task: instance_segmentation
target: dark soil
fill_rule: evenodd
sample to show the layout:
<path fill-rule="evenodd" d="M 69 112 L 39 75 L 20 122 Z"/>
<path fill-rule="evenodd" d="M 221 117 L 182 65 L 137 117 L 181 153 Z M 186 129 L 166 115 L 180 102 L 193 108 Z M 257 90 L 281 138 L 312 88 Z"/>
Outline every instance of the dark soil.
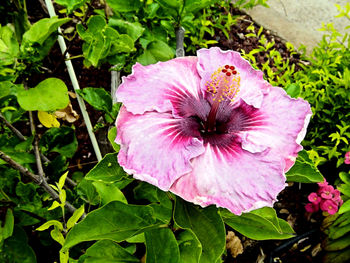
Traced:
<path fill-rule="evenodd" d="M 321 262 L 321 252 L 313 257 L 311 253 L 320 243 L 323 238 L 319 230 L 321 215 L 316 216 L 314 220 L 310 220 L 310 215 L 305 212 L 304 206 L 307 201 L 307 196 L 310 192 L 315 191 L 314 186 L 303 185 L 300 189 L 298 183 L 286 188 L 279 196 L 279 201 L 274 205 L 279 217 L 288 221 L 296 232 L 297 237 L 304 234 L 310 233 L 301 240 L 267 241 L 252 241 L 236 233 L 243 240 L 244 253 L 236 258 L 232 257 L 228 251 L 225 263 L 233 262 L 248 263 L 256 262 L 258 257 L 265 258 L 265 262 L 282 262 L 286 263 L 299 262 Z M 231 49 L 237 51 L 244 50 L 248 52 L 259 46 L 258 38 L 244 37 L 248 32 L 247 27 L 253 22 L 252 18 L 238 10 L 232 9 L 232 15 L 240 15 L 241 17 L 236 25 L 232 26 L 228 40 L 222 32 L 217 31 L 215 37 L 219 42 L 218 46 L 225 50 Z M 78 151 L 69 162 L 70 171 L 81 171 L 85 173 L 91 169 L 97 162 L 83 119 L 81 117 L 74 124 L 79 145 Z M 64 61 L 57 43 L 43 63 L 46 70 L 39 74 L 34 74 L 28 81 L 28 86 L 34 86 L 48 77 L 55 77 L 63 80 L 72 92 L 73 90 Z M 110 92 L 110 81 L 111 77 L 108 64 L 98 69 L 84 67 L 82 57 L 72 60 L 81 89 L 87 87 L 101 87 Z M 263 33 L 269 41 L 275 41 L 275 47 L 285 59 L 289 58 L 291 63 L 296 65 L 298 70 L 299 55 L 291 55 L 281 38 L 264 29 Z M 37 244 L 33 246 L 40 256 L 37 262 L 52 262 L 57 259 L 47 247 Z M 33 22 L 45 16 L 38 1 L 30 1 L 34 3 L 28 6 L 29 17 Z M 68 43 L 69 53 L 73 56 L 82 55 L 82 42 L 77 36 Z M 87 104 L 87 110 L 94 126 L 101 115 Z M 258 66 L 266 62 L 266 55 L 261 51 L 257 56 Z M 71 99 L 73 108 L 80 114 L 78 105 L 75 99 Z M 39 241 L 40 236 L 33 235 L 34 240 Z M 255 24 L 256 34 L 260 27 Z"/>

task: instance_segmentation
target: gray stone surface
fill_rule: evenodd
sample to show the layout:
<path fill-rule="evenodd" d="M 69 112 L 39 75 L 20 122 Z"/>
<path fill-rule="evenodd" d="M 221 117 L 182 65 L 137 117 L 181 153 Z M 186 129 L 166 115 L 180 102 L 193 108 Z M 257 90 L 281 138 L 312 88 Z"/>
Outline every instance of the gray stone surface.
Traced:
<path fill-rule="evenodd" d="M 314 46 L 316 46 L 320 39 L 322 38 L 323 32 L 317 30 L 322 27 L 322 23 L 333 23 L 335 28 L 340 32 L 345 33 L 345 26 L 350 25 L 349 20 L 344 17 L 340 18 L 334 18 L 339 13 L 335 5 L 336 4 L 343 6 L 350 1 L 344 0 L 268 0 L 267 3 L 271 8 L 267 8 L 260 6 L 255 7 L 247 12 L 256 22 L 265 28 L 271 30 L 285 40 L 291 42 L 296 48 L 303 44 L 307 46 L 307 51 L 310 52 Z M 350 29 L 346 29 L 349 33 Z"/>

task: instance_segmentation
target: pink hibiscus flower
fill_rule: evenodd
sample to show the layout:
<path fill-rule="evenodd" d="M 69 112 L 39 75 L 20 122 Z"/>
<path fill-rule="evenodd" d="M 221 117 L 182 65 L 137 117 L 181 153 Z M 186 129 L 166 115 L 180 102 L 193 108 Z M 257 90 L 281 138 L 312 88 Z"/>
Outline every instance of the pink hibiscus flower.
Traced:
<path fill-rule="evenodd" d="M 116 95 L 118 101 L 123 103 L 116 124 L 118 129 L 116 142 L 121 145 L 118 160 L 124 170 L 135 178 L 152 184 L 165 191 L 170 191 L 186 200 L 205 207 L 212 204 L 229 209 L 233 213 L 238 214 L 266 206 L 272 206 L 278 194 L 285 186 L 285 173 L 294 164 L 297 154 L 302 148 L 300 143 L 304 137 L 311 114 L 310 106 L 306 101 L 289 97 L 283 89 L 272 86 L 263 79 L 263 72 L 255 70 L 236 52 L 212 48 L 199 50 L 196 57 L 182 57 L 148 66 L 134 65 L 131 76 L 124 77 Z"/>

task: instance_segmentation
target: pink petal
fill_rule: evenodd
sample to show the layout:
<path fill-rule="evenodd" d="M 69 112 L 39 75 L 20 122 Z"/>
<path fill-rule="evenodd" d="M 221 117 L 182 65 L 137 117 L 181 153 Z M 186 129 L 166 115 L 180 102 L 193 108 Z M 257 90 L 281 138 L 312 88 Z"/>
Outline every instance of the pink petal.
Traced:
<path fill-rule="evenodd" d="M 270 86 L 269 92 L 264 95 L 261 107 L 251 115 L 250 120 L 249 128 L 241 132 L 239 136 L 242 138 L 242 148 L 253 153 L 263 151 L 268 148 L 272 150 L 275 154 L 284 158 L 286 164 L 285 171 L 286 173 L 294 163 L 299 151 L 303 148 L 300 143 L 305 135 L 306 129 L 312 112 L 308 103 L 302 99 L 294 99 L 288 96 L 284 90 L 280 88 Z"/>
<path fill-rule="evenodd" d="M 234 143 L 226 147 L 206 145 L 205 153 L 192 160 L 193 171 L 179 178 L 172 186 L 170 190 L 184 199 L 204 207 L 212 204 L 229 209 L 232 212 L 238 215 L 248 211 L 266 206 L 272 206 L 275 201 L 278 194 L 285 186 L 285 177 L 283 173 L 283 167 L 282 163 L 267 152 L 254 154 L 241 149 L 239 144 Z"/>
<path fill-rule="evenodd" d="M 122 83 L 117 90 L 116 95 L 118 102 L 122 102 L 129 112 L 136 114 L 141 114 L 147 111 L 169 112 L 173 111 L 176 115 L 176 110 L 173 105 L 179 105 L 179 100 L 196 101 L 200 100 L 201 91 L 199 86 L 200 80 L 196 67 L 197 57 L 182 57 L 163 62 L 146 66 L 139 64 L 134 65 L 130 75 L 122 78 Z"/>
<path fill-rule="evenodd" d="M 191 160 L 204 152 L 204 147 L 202 141 L 196 137 L 195 130 L 191 125 L 196 125 L 196 123 L 191 123 L 190 120 L 173 118 L 171 113 L 148 112 L 141 115 L 134 115 L 122 107 L 119 113 L 116 124 L 118 129 L 116 141 L 121 147 L 118 156 L 119 163 L 127 173 L 133 174 L 136 179 L 142 180 L 150 183 L 158 187 L 163 190 L 167 191 L 176 179 L 192 170 Z"/>
<path fill-rule="evenodd" d="M 239 73 L 241 78 L 240 86 L 240 90 L 238 94 L 238 97 L 244 100 L 248 104 L 258 108 L 262 105 L 263 94 L 265 91 L 268 84 L 263 78 L 263 72 L 253 69 L 249 62 L 242 58 L 238 52 L 232 51 L 222 51 L 219 47 L 214 47 L 209 49 L 201 49 L 197 51 L 198 61 L 198 72 L 201 77 L 201 86 L 204 91 L 205 87 L 205 84 L 211 80 L 211 76 L 214 71 L 223 66 L 227 64 L 229 65 L 233 65 Z"/>
<path fill-rule="evenodd" d="M 310 213 L 313 213 L 318 211 L 319 209 L 319 208 L 318 204 L 309 203 L 305 205 L 305 210 Z"/>
<path fill-rule="evenodd" d="M 314 192 L 310 194 L 309 193 L 308 199 L 311 203 L 318 204 L 321 200 L 321 198 L 317 195 L 318 194 Z"/>

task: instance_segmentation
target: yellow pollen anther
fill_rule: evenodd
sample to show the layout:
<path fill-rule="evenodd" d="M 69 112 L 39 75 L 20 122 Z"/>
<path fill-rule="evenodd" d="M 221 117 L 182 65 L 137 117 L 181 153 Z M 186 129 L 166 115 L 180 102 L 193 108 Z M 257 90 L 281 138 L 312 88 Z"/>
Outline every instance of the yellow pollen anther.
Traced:
<path fill-rule="evenodd" d="M 234 66 L 230 65 L 227 65 L 220 67 L 215 71 L 211 75 L 210 80 L 206 82 L 206 88 L 207 92 L 212 93 L 213 99 L 220 102 L 226 99 L 224 98 L 234 101 L 235 98 L 240 89 L 239 90 L 240 84 L 240 75 Z"/>

